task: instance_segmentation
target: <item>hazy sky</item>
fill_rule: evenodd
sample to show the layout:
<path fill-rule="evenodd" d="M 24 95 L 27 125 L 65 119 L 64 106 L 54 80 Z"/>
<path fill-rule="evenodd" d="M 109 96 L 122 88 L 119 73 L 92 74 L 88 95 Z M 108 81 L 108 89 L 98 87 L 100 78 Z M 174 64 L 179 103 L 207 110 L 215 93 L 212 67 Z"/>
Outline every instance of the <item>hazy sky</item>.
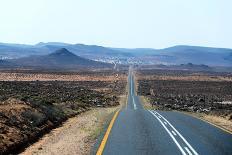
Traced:
<path fill-rule="evenodd" d="M 227 47 L 232 48 L 232 0 L 0 0 L 0 42 L 34 44 L 38 42 L 50 42 L 48 41 L 59 42 L 93 44 L 115 47 L 144 47 L 161 48 L 176 45 L 195 45 L 219 47 Z"/>

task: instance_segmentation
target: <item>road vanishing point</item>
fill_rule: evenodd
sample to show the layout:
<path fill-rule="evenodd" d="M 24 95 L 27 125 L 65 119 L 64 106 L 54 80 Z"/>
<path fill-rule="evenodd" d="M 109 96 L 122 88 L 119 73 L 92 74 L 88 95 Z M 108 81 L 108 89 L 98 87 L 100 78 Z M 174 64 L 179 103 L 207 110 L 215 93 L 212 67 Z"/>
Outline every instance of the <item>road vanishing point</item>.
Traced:
<path fill-rule="evenodd" d="M 114 116 L 97 151 L 97 155 L 173 155 L 232 155 L 232 134 L 194 117 L 179 112 L 167 111 L 147 110 L 143 108 L 139 98 L 135 93 L 134 76 L 131 69 L 128 76 L 129 88 L 127 105 L 114 115 Z"/>

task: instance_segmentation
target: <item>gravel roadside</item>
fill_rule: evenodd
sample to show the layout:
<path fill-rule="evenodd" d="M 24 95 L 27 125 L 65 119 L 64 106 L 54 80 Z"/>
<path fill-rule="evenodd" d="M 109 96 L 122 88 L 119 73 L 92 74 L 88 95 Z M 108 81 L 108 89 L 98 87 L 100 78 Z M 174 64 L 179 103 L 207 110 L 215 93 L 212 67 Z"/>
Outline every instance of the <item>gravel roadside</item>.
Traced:
<path fill-rule="evenodd" d="M 25 151 L 20 154 L 23 155 L 32 155 L 30 154 L 39 155 L 47 155 L 58 154 L 69 155 L 73 154 L 80 155 L 85 155 L 90 153 L 91 149 L 96 141 L 96 139 L 102 130 L 106 120 L 113 112 L 120 107 L 113 107 L 111 108 L 99 108 L 93 109 L 77 116 L 69 119 L 60 127 L 53 130 L 49 133 L 43 137 L 37 142 L 28 147 Z"/>

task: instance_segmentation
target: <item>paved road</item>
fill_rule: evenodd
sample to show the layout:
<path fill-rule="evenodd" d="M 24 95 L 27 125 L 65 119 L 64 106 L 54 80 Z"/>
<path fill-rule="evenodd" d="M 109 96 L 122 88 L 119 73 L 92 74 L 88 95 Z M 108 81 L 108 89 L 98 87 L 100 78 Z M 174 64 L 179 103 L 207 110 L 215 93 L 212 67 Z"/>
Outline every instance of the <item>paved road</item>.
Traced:
<path fill-rule="evenodd" d="M 181 113 L 176 112 L 154 111 L 150 111 L 143 109 L 139 99 L 134 92 L 134 87 L 133 76 L 130 72 L 129 76 L 130 88 L 127 106 L 121 110 L 113 126 L 103 151 L 104 155 L 176 155 L 180 154 L 187 155 L 195 155 L 199 154 L 206 155 L 216 155 L 225 154 L 232 155 L 232 135 L 203 121 Z"/>

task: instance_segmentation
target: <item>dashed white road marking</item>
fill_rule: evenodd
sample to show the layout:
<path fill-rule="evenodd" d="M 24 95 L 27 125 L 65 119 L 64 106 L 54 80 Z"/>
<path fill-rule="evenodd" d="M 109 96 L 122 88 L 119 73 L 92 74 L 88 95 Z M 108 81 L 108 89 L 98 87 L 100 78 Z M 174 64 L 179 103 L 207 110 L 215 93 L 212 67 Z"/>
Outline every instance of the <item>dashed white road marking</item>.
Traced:
<path fill-rule="evenodd" d="M 134 110 L 136 110 L 137 109 L 137 105 L 135 103 L 134 97 L 132 97 L 133 101 Z"/>
<path fill-rule="evenodd" d="M 131 92 L 131 96 L 133 94 L 132 87 L 132 78 L 131 80 L 131 86 L 130 88 Z"/>
<path fill-rule="evenodd" d="M 131 83 L 130 90 L 132 99 L 134 110 L 138 109 L 137 108 L 137 104 L 136 106 L 133 94 L 133 83 L 132 79 L 133 80 L 131 75 L 130 80 L 130 85 Z"/>
<path fill-rule="evenodd" d="M 176 133 L 172 130 L 173 135 L 176 136 Z"/>
<path fill-rule="evenodd" d="M 167 122 L 164 122 L 165 125 L 167 125 Z"/>

